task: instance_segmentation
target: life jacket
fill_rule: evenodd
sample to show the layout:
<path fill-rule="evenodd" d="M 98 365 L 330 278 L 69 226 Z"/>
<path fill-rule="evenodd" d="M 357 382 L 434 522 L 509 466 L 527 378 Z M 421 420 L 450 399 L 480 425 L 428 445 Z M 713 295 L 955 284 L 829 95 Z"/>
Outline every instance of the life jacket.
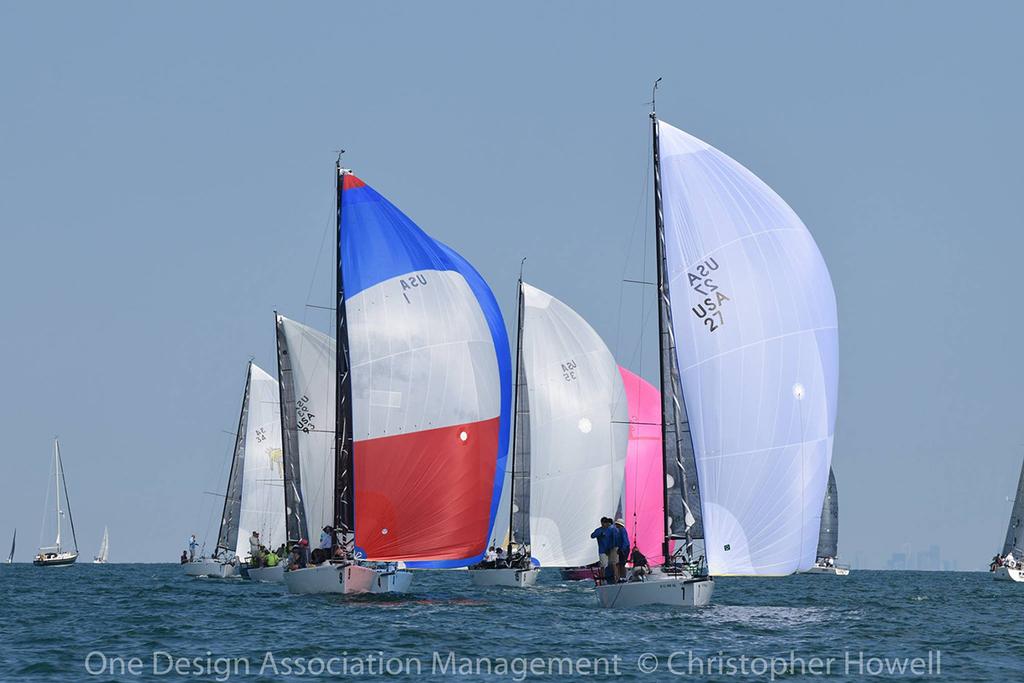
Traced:
<path fill-rule="evenodd" d="M 278 565 L 279 559 L 275 553 L 271 552 L 266 555 L 265 560 L 265 566 L 270 567 L 274 567 Z"/>

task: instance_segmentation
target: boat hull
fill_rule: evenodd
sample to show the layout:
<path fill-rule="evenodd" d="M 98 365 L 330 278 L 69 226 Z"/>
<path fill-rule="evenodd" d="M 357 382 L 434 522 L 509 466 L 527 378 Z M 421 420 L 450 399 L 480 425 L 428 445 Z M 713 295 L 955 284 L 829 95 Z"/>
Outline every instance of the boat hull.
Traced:
<path fill-rule="evenodd" d="M 561 580 L 568 581 L 594 580 L 595 572 L 600 573 L 601 571 L 600 567 L 584 566 L 586 567 L 574 567 L 560 569 Z"/>
<path fill-rule="evenodd" d="M 689 578 L 662 575 L 654 573 L 645 581 L 600 585 L 595 589 L 600 605 L 606 608 L 630 608 L 651 605 L 664 605 L 688 608 L 705 606 L 710 603 L 714 588 L 713 579 L 709 577 Z"/>
<path fill-rule="evenodd" d="M 539 567 L 532 567 L 527 569 L 511 568 L 498 568 L 472 569 L 468 571 L 472 585 L 480 587 L 498 586 L 507 587 L 527 587 L 535 585 L 540 571 Z"/>
<path fill-rule="evenodd" d="M 272 567 L 253 568 L 249 567 L 247 570 L 247 578 L 252 581 L 266 583 L 282 583 L 284 580 L 284 572 L 285 566 L 283 563 Z"/>
<path fill-rule="evenodd" d="M 32 561 L 35 566 L 69 566 L 75 563 L 78 558 L 78 553 L 60 553 L 52 556 L 43 558 L 37 557 Z"/>
<path fill-rule="evenodd" d="M 324 564 L 318 566 L 284 572 L 284 581 L 290 593 L 299 594 L 359 594 L 372 592 L 377 572 L 370 568 L 354 564 L 344 565 Z"/>
<path fill-rule="evenodd" d="M 993 579 L 998 580 L 1017 582 L 1024 582 L 1024 569 L 1011 569 L 1004 566 L 996 568 L 993 573 Z"/>
<path fill-rule="evenodd" d="M 240 570 L 237 565 L 207 558 L 191 561 L 184 565 L 185 576 L 215 578 L 234 578 L 240 576 Z"/>
<path fill-rule="evenodd" d="M 849 568 L 837 566 L 826 567 L 816 565 L 802 573 L 811 574 L 818 574 L 840 576 L 847 576 L 850 572 Z"/>
<path fill-rule="evenodd" d="M 387 571 L 376 571 L 376 576 L 371 587 L 371 592 L 375 594 L 394 593 L 407 593 L 411 585 L 413 576 L 411 572 L 403 570 L 389 570 Z"/>

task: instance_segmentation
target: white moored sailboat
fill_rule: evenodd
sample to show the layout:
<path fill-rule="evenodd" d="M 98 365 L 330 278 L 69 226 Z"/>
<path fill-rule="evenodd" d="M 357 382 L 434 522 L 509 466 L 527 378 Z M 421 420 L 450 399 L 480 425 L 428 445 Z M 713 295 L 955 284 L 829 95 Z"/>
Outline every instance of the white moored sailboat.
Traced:
<path fill-rule="evenodd" d="M 500 495 L 508 437 L 511 384 L 507 337 L 496 301 L 483 279 L 459 254 L 427 235 L 397 208 L 338 163 L 336 170 L 337 222 L 335 340 L 283 318 L 278 319 L 279 365 L 282 389 L 288 534 L 290 542 L 326 527 L 323 552 L 329 558 L 317 565 L 285 571 L 285 582 L 292 593 L 378 593 L 407 591 L 413 575 L 398 566 L 464 567 L 481 559 Z"/>
<path fill-rule="evenodd" d="M 994 559 L 991 568 L 995 579 L 1018 582 L 1024 582 L 1024 463 L 1022 468 L 1008 525 L 1006 536 L 1001 554 Z"/>
<path fill-rule="evenodd" d="M 280 438 L 276 380 L 250 361 L 247 367 L 246 382 L 216 546 L 211 557 L 201 557 L 183 565 L 186 575 L 199 577 L 228 578 L 241 576 L 242 562 L 250 553 L 250 533 L 258 530 L 261 544 L 269 548 L 285 540 L 282 498 Z M 258 571 L 253 580 L 273 580 L 273 572 L 264 578 Z"/>
<path fill-rule="evenodd" d="M 827 489 L 822 510 L 815 564 L 804 573 L 846 576 L 851 572 L 848 566 L 836 564 L 838 541 L 838 497 L 837 486 L 834 473 L 830 467 Z"/>
<path fill-rule="evenodd" d="M 109 544 L 109 537 L 108 528 L 105 527 L 99 550 L 93 561 L 93 564 L 108 564 Z"/>
<path fill-rule="evenodd" d="M 628 430 L 622 379 L 610 350 L 585 320 L 560 300 L 519 280 L 518 294 L 518 321 L 514 431 L 507 559 L 470 567 L 470 579 L 475 586 L 533 586 L 541 567 L 574 567 L 598 561 L 597 550 L 589 532 L 601 518 L 620 511 Z"/>
<path fill-rule="evenodd" d="M 67 494 L 67 489 L 58 440 L 55 437 L 54 444 L 55 489 L 56 517 L 56 539 L 53 546 L 41 547 L 33 562 L 37 566 L 67 566 L 72 564 L 78 559 L 78 549 L 70 504 Z M 66 504 L 66 511 L 71 532 L 74 550 L 67 550 L 62 543 L 62 525 L 65 512 L 61 503 L 62 493 Z"/>
<path fill-rule="evenodd" d="M 619 607 L 658 603 L 685 606 L 707 604 L 713 585 L 694 565 L 691 538 L 703 538 L 708 575 L 782 576 L 810 568 L 814 562 L 820 514 L 832 452 L 837 376 L 837 329 L 835 299 L 826 266 L 806 227 L 780 197 L 740 164 L 703 142 L 661 121 L 652 111 L 663 437 L 666 495 L 666 558 L 671 540 L 685 540 L 674 555 L 689 555 L 688 567 L 670 562 L 641 581 L 597 587 L 602 605 Z"/>

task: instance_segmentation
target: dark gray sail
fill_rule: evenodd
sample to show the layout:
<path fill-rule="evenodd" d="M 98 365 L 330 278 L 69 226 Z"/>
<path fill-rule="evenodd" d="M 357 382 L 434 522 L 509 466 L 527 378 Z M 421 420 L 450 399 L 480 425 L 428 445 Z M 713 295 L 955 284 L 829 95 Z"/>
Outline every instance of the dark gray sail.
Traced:
<path fill-rule="evenodd" d="M 307 526 L 300 492 L 301 488 L 296 401 L 293 372 L 288 347 L 287 338 L 284 331 L 281 317 L 275 314 L 280 404 L 281 408 L 281 422 L 285 516 L 287 543 L 289 547 L 303 538 L 308 538 Z"/>
<path fill-rule="evenodd" d="M 1023 463 L 1015 497 L 1015 501 L 1012 509 L 1002 553 L 1003 557 L 1012 552 L 1017 561 L 1024 558 L 1024 465 Z"/>
<path fill-rule="evenodd" d="M 668 271 L 666 260 L 660 177 L 660 158 L 657 117 L 652 113 L 655 190 L 655 216 L 657 241 L 660 368 L 661 372 L 663 457 L 666 478 L 665 509 L 668 520 L 667 531 L 672 538 L 695 540 L 704 538 L 696 463 L 691 433 L 681 386 L 673 328 L 670 289 L 665 275 Z"/>
<path fill-rule="evenodd" d="M 839 555 L 837 551 L 838 543 L 838 496 L 836 480 L 832 469 L 830 468 L 829 477 L 822 510 L 819 532 L 819 537 L 816 558 L 835 558 Z"/>
<path fill-rule="evenodd" d="M 531 464 L 530 441 L 530 425 L 529 402 L 525 369 L 520 365 L 516 413 L 516 426 L 512 478 L 512 529 L 511 542 L 528 546 L 531 542 L 530 527 Z"/>
<path fill-rule="evenodd" d="M 223 553 L 234 553 L 236 549 L 240 516 L 245 447 L 251 372 L 251 361 L 247 367 L 246 380 L 236 437 L 234 451 L 228 481 L 218 538 L 216 549 L 214 556 L 219 556 Z"/>
<path fill-rule="evenodd" d="M 13 558 L 15 553 L 16 541 L 16 528 L 14 534 L 12 538 L 12 543 L 7 563 L 10 564 L 13 562 Z"/>

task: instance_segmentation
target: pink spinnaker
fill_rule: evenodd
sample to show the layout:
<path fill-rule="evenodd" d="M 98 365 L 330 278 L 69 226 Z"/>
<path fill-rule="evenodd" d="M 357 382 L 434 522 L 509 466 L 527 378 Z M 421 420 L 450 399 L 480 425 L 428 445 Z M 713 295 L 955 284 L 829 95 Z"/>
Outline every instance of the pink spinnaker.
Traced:
<path fill-rule="evenodd" d="M 632 543 L 645 555 L 652 566 L 664 562 L 662 547 L 664 532 L 663 486 L 664 482 L 662 462 L 661 395 L 658 389 L 637 375 L 620 366 L 619 368 L 625 387 L 630 425 L 625 477 L 625 521 Z"/>

